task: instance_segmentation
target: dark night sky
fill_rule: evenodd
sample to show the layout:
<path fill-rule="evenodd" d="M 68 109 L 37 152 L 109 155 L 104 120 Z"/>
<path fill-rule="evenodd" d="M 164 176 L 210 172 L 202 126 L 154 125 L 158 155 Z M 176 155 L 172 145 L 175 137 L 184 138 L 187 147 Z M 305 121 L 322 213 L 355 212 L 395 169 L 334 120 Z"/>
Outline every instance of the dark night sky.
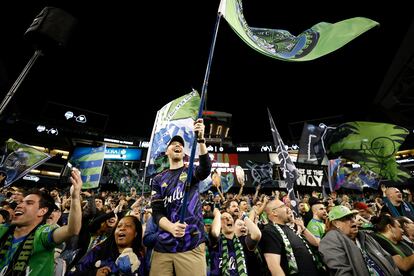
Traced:
<path fill-rule="evenodd" d="M 157 110 L 173 99 L 187 93 L 193 88 L 201 91 L 219 0 L 183 1 L 139 1 L 133 7 L 118 1 L 101 3 L 64 1 L 16 1 L 11 5 L 4 0 L 0 5 L 0 75 L 1 79 L 0 96 L 4 96 L 33 53 L 29 44 L 23 40 L 23 34 L 39 11 L 46 6 L 61 7 L 79 18 L 79 27 L 66 51 L 58 55 L 45 56 L 40 59 L 14 97 L 9 110 L 17 110 L 34 117 L 41 116 L 46 102 L 53 101 L 109 115 L 107 133 L 133 135 L 149 138 Z M 261 55 L 242 42 L 223 18 L 219 29 L 208 89 L 207 109 L 233 113 L 232 137 L 235 143 L 271 141 L 271 137 L 266 108 L 270 109 L 276 124 L 283 137 L 289 140 L 289 123 L 332 116 L 342 116 L 343 121 L 377 118 L 372 104 L 390 65 L 412 21 L 412 16 L 404 15 L 409 2 L 390 7 L 376 3 L 364 8 L 357 5 L 357 1 L 345 1 L 324 7 L 325 11 L 311 3 L 305 4 L 245 0 L 244 5 L 245 17 L 250 26 L 285 29 L 296 35 L 318 23 L 324 21 L 332 23 L 356 16 L 364 16 L 380 22 L 381 26 L 367 32 L 342 48 L 317 60 L 299 63 L 284 62 Z"/>

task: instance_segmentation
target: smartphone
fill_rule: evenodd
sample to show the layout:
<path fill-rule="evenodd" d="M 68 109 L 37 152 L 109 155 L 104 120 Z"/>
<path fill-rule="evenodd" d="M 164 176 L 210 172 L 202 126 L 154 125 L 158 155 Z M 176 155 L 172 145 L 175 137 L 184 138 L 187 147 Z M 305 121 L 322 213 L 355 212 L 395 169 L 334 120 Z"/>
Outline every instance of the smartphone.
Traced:
<path fill-rule="evenodd" d="M 67 162 L 67 164 L 62 174 L 61 175 L 60 181 L 65 184 L 70 183 L 71 171 L 72 173 L 73 165 L 69 162 Z"/>

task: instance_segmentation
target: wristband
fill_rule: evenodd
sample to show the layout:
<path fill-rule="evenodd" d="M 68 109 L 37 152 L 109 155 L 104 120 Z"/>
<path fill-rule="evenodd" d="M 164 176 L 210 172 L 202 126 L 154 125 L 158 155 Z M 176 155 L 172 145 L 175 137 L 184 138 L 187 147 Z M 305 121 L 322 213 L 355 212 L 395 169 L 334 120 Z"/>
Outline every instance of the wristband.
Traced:
<path fill-rule="evenodd" d="M 205 138 L 199 138 L 198 140 L 197 138 L 197 143 L 205 143 L 206 142 Z"/>

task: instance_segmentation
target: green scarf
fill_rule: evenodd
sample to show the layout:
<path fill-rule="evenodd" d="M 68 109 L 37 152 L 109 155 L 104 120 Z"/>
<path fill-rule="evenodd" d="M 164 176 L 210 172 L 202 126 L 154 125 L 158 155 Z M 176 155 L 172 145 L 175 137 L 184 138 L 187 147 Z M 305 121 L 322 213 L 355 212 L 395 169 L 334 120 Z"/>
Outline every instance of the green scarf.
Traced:
<path fill-rule="evenodd" d="M 287 255 L 289 274 L 294 274 L 299 272 L 298 269 L 296 258 L 295 258 L 291 244 L 286 235 L 283 231 L 280 226 L 275 223 L 274 226 L 281 236 L 285 247 L 285 250 Z M 315 254 L 301 235 L 297 236 L 302 240 L 313 260 L 318 270 L 324 269 L 324 266 L 319 257 Z"/>
<path fill-rule="evenodd" d="M 26 275 L 26 268 L 33 250 L 35 233 L 40 224 L 33 229 L 19 245 L 11 260 L 9 264 L 6 272 L 3 276 L 10 275 Z M 11 226 L 4 235 L 0 238 L 0 249 L 1 247 L 0 255 L 0 259 L 3 259 L 12 246 L 13 235 L 15 228 L 14 226 Z"/>
<path fill-rule="evenodd" d="M 247 276 L 247 270 L 246 266 L 244 253 L 242 245 L 240 241 L 236 235 L 234 234 L 232 241 L 233 243 L 236 255 L 236 262 L 238 273 L 239 276 Z M 229 255 L 227 242 L 227 238 L 222 234 L 221 233 L 222 249 L 222 264 L 221 271 L 223 276 L 229 276 L 228 266 L 229 260 Z"/>
<path fill-rule="evenodd" d="M 404 254 L 402 250 L 386 237 L 380 233 L 376 233 L 375 235 L 379 238 L 387 242 L 398 254 L 400 256 L 404 258 L 405 257 L 407 257 L 406 254 Z M 414 269 L 411 269 L 409 272 L 410 275 L 414 276 Z"/>

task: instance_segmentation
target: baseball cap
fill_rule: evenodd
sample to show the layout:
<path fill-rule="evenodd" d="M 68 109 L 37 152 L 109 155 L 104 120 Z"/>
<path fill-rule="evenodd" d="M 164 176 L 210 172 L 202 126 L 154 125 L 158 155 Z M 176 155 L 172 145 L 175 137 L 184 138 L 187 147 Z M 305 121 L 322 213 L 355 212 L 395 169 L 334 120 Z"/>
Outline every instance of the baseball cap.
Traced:
<path fill-rule="evenodd" d="M 331 221 L 335 220 L 340 219 L 347 216 L 358 213 L 358 211 L 356 210 L 351 210 L 345 206 L 341 205 L 337 205 L 339 206 L 334 206 L 331 210 L 328 215 L 328 219 Z"/>
<path fill-rule="evenodd" d="M 168 144 L 168 147 L 172 142 L 176 141 L 182 144 L 183 148 L 185 145 L 184 140 L 181 136 L 177 135 L 173 136 L 175 137 L 172 137 Z"/>

